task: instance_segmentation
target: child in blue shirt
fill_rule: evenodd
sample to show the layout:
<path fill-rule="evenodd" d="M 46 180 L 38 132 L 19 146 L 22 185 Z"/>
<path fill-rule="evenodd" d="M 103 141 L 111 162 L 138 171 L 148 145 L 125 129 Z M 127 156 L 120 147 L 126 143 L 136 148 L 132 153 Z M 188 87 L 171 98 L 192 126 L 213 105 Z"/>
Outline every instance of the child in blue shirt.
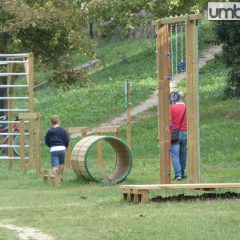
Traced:
<path fill-rule="evenodd" d="M 53 128 L 48 129 L 48 130 L 45 137 L 45 141 L 46 145 L 50 148 L 51 159 L 51 163 L 53 171 L 58 173 L 59 175 L 63 174 L 64 169 L 64 165 L 66 148 L 68 147 L 69 143 L 69 137 L 65 129 L 61 128 L 60 125 L 60 120 L 59 116 L 55 115 L 53 115 L 51 119 L 52 127 Z"/>

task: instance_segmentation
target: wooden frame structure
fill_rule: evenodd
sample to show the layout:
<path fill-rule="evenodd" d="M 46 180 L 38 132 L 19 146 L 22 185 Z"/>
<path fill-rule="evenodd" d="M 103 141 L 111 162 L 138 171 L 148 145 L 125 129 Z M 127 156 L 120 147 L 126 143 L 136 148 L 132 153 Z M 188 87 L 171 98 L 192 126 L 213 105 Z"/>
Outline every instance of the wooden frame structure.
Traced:
<path fill-rule="evenodd" d="M 107 134 L 114 134 L 114 136 L 119 137 L 120 137 L 120 128 L 118 127 L 98 127 L 93 129 L 93 131 L 89 132 L 89 128 L 85 127 L 69 127 L 71 128 L 66 128 L 66 130 L 69 135 L 70 140 L 78 137 L 82 138 L 86 137 L 89 133 L 94 133 L 99 136 L 101 136 Z M 97 150 L 98 164 L 98 168 L 101 169 L 104 167 L 103 150 L 103 142 L 101 141 L 97 143 Z M 71 154 L 72 148 L 71 150 L 70 144 L 66 151 L 66 169 L 69 170 L 71 169 Z"/>
<path fill-rule="evenodd" d="M 167 184 L 171 183 L 170 154 L 171 143 L 170 134 L 169 97 L 168 55 L 165 48 L 167 41 L 167 37 L 168 25 L 174 23 L 185 22 L 186 26 L 186 57 L 187 79 L 188 96 L 186 105 L 188 110 L 188 177 L 190 183 L 198 183 L 200 180 L 200 169 L 199 160 L 200 156 L 199 145 L 199 124 L 198 77 L 198 69 L 197 28 L 196 30 L 197 21 L 202 19 L 202 15 L 200 14 L 183 16 L 167 19 L 162 19 L 158 21 L 156 30 L 157 34 L 157 67 L 158 89 L 158 134 L 160 153 L 160 182 L 163 184 Z"/>
<path fill-rule="evenodd" d="M 14 156 L 13 149 L 13 139 L 16 134 L 12 132 L 13 124 L 17 124 L 21 122 L 14 120 L 14 114 L 25 112 L 33 113 L 34 105 L 33 97 L 34 97 L 33 89 L 34 73 L 34 61 L 32 53 L 22 53 L 18 54 L 0 54 L 0 65 L 6 65 L 6 73 L 0 73 L 0 77 L 6 77 L 6 84 L 1 84 L 0 87 L 6 89 L 7 95 L 5 96 L 1 96 L 0 98 L 2 101 L 7 100 L 7 107 L 3 109 L 0 109 L 0 112 L 7 112 L 7 121 L 0 121 L 8 125 L 8 136 L 9 134 L 7 149 L 8 147 L 8 156 L 0 157 L 0 159 L 4 159 L 8 160 L 8 165 L 9 171 L 13 166 L 13 160 L 19 160 L 21 157 Z M 25 109 L 21 108 L 17 109 L 13 107 L 13 100 L 27 100 L 28 107 Z M 15 88 L 23 88 L 27 89 L 27 96 L 13 96 Z M 32 142 L 34 141 L 34 134 L 33 123 L 31 120 L 29 123 L 29 141 Z M 26 77 L 26 84 L 15 84 L 18 76 L 22 76 Z M 33 167 L 33 150 L 31 147 L 29 154 L 29 167 Z M 25 72 L 16 72 L 18 65 L 23 65 Z"/>
<path fill-rule="evenodd" d="M 29 167 L 32 167 L 34 163 L 36 167 L 36 175 L 40 177 L 41 169 L 41 162 L 40 164 L 41 156 L 40 135 L 40 114 L 38 113 L 19 113 L 18 118 L 19 116 L 20 124 L 20 164 L 19 166 L 21 171 L 26 171 L 26 163 L 25 165 L 26 157 L 26 148 L 28 147 L 29 151 Z M 29 133 L 29 145 L 30 146 L 26 146 L 27 142 L 25 139 L 26 134 L 25 129 L 25 123 L 28 122 L 29 124 L 29 128 L 33 127 L 32 136 L 31 138 L 30 135 L 30 130 Z"/>
<path fill-rule="evenodd" d="M 119 127 L 97 127 L 99 128 L 95 128 L 94 131 L 98 136 L 101 136 L 107 134 L 113 134 L 117 137 L 120 137 L 120 131 Z M 103 141 L 99 141 L 97 144 L 97 149 L 98 167 L 99 169 L 103 169 L 104 167 L 104 163 L 103 150 L 103 146 L 104 142 Z"/>
<path fill-rule="evenodd" d="M 198 14 L 194 15 L 183 16 L 167 19 L 162 19 L 158 21 L 156 30 L 157 34 L 157 68 L 158 90 L 158 134 L 160 151 L 159 155 L 160 159 L 160 182 L 163 184 L 139 185 L 121 185 L 120 189 L 123 194 L 123 198 L 129 202 L 138 203 L 147 203 L 150 201 L 149 196 L 149 190 L 175 190 L 179 189 L 186 190 L 200 190 L 207 191 L 225 188 L 228 189 L 240 188 L 240 183 L 199 183 L 200 179 L 199 154 L 200 150 L 199 145 L 199 112 L 198 89 L 198 63 L 197 34 L 196 27 L 197 21 L 202 19 L 202 15 Z M 188 99 L 187 97 L 188 120 L 188 175 L 190 184 L 171 184 L 169 163 L 170 157 L 170 137 L 169 114 L 169 89 L 168 82 L 169 78 L 168 73 L 168 57 L 164 47 L 167 43 L 167 32 L 168 24 L 179 23 L 185 21 L 186 31 L 186 57 L 187 77 Z"/>

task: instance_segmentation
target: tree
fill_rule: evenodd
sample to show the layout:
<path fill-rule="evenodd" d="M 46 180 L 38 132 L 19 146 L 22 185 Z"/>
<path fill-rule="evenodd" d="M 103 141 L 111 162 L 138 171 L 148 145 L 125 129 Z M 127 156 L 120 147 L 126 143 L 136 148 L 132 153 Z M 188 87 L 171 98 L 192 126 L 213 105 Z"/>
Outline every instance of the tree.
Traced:
<path fill-rule="evenodd" d="M 0 32 L 0 36 L 2 40 L 2 50 L 10 52 L 33 52 L 37 62 L 43 69 L 53 69 L 53 78 L 55 82 L 70 82 L 80 77 L 72 71 L 72 67 L 71 56 L 76 53 L 92 55 L 94 54 L 93 43 L 88 37 L 86 28 L 87 24 L 87 19 L 85 9 L 81 7 L 81 1 L 49 0 L 45 1 L 39 0 L 35 1 L 29 0 L 3 0 L 0 4 L 0 9 L 4 14 L 5 18 L 0 18 L 1 29 Z M 69 77 L 69 75 L 73 75 L 76 77 Z"/>
<path fill-rule="evenodd" d="M 88 10 L 88 14 L 89 22 L 95 24 L 103 33 L 103 37 L 108 37 L 115 28 L 120 26 L 122 28 L 123 32 L 127 33 L 130 28 L 134 28 L 142 24 L 148 24 L 157 19 L 169 16 L 181 15 L 186 14 L 196 13 L 200 7 L 198 1 L 194 0 L 130 0 L 132 1 L 126 0 L 121 1 L 117 0 L 91 0 L 86 3 L 86 7 Z"/>
<path fill-rule="evenodd" d="M 219 21 L 217 22 L 216 23 L 215 30 L 217 42 L 223 44 L 223 47 L 222 58 L 226 65 L 227 66 L 231 68 L 231 69 L 228 76 L 227 82 L 227 86 L 225 90 L 225 93 L 229 96 L 235 96 L 240 97 L 240 22 L 238 21 Z"/>

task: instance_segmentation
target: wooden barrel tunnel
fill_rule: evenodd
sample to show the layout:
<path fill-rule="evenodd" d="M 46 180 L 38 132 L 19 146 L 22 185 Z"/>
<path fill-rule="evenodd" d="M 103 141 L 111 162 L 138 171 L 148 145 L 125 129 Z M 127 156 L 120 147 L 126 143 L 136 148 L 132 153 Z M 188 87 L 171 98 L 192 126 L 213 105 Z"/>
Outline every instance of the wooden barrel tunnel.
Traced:
<path fill-rule="evenodd" d="M 80 140 L 74 147 L 72 151 L 71 158 L 71 164 L 74 171 L 77 176 L 81 176 L 86 179 L 98 182 L 107 183 L 119 183 L 123 181 L 129 174 L 132 168 L 133 160 L 131 151 L 126 143 L 120 139 L 116 137 L 110 136 L 98 136 L 92 135 L 94 136 L 89 136 Z M 110 175 L 106 178 L 100 180 L 95 178 L 88 168 L 87 159 L 90 150 L 98 141 L 105 141 L 109 143 L 113 149 L 116 155 L 116 160 L 115 167 Z"/>

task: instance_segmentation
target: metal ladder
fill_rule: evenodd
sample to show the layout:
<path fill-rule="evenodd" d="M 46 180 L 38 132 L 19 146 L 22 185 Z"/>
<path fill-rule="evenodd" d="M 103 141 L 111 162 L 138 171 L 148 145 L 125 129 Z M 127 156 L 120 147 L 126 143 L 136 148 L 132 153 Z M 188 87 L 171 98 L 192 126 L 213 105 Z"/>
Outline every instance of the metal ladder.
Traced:
<path fill-rule="evenodd" d="M 0 120 L 0 124 L 8 125 L 8 132 L 0 132 L 0 137 L 4 137 L 8 136 L 8 144 L 1 144 L 0 146 L 2 149 L 7 148 L 7 156 L 0 156 L 0 160 L 8 160 L 9 169 L 11 169 L 13 165 L 13 160 L 20 160 L 20 156 L 15 156 L 14 153 L 13 148 L 20 148 L 20 144 L 14 144 L 14 137 L 19 136 L 19 132 L 13 132 L 13 124 L 18 124 L 21 122 L 14 119 L 14 115 L 16 116 L 20 113 L 26 112 L 33 113 L 33 57 L 32 53 L 23 53 L 19 54 L 0 54 L 0 67 L 5 68 L 5 72 L 0 72 L 0 88 L 5 88 L 5 96 L 0 96 L 0 101 L 6 101 L 4 105 L 8 107 L 0 108 L 0 111 L 2 114 L 7 116 L 7 118 Z M 14 91 L 19 88 L 26 89 L 26 95 L 22 96 L 14 96 Z M 18 107 L 19 108 L 14 107 L 14 101 L 20 101 L 24 103 L 28 106 L 24 108 Z M 31 141 L 33 127 L 31 123 L 29 123 L 29 131 L 24 134 L 29 136 L 29 141 Z M 25 78 L 26 84 L 16 84 L 18 77 Z M 31 160 L 34 152 L 29 152 L 28 156 L 24 159 L 29 159 L 29 165 L 33 165 L 32 164 Z M 25 70 L 20 73 L 18 70 L 20 68 Z M 24 147 L 29 148 L 28 143 Z"/>

